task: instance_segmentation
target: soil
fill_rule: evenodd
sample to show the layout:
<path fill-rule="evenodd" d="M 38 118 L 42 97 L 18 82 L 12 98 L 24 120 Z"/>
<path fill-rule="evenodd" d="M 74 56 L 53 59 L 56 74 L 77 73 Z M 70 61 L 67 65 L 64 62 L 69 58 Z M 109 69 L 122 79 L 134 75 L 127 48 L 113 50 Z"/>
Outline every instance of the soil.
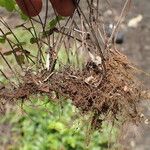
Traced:
<path fill-rule="evenodd" d="M 143 17 L 142 21 L 139 23 L 137 28 L 130 28 L 126 26 L 125 39 L 124 43 L 121 46 L 121 50 L 129 57 L 131 61 L 135 63 L 139 68 L 148 73 L 150 73 L 150 14 L 149 16 L 150 10 L 150 5 L 149 0 L 139 1 L 141 0 L 136 0 L 134 1 L 133 1 L 131 10 L 128 16 L 127 17 L 127 22 L 131 19 L 141 14 Z M 129 147 L 128 149 L 132 149 L 137 150 L 149 150 L 150 148 L 150 130 L 148 125 L 141 124 L 140 126 L 136 126 L 132 124 L 128 124 L 127 126 L 126 124 L 126 130 L 123 131 L 125 137 L 126 135 L 126 145 L 130 146 Z M 150 88 L 150 77 L 145 75 L 143 72 L 139 77 L 142 80 L 145 87 Z M 148 118 L 150 117 L 150 101 L 146 101 L 142 103 L 143 107 Z M 117 7 L 118 0 L 114 0 L 114 5 L 116 5 Z M 136 139 L 133 137 L 136 136 Z"/>
<path fill-rule="evenodd" d="M 149 0 L 142 1 L 138 0 L 137 0 L 133 2 L 133 6 L 131 12 L 130 11 L 128 18 L 127 16 L 127 21 L 134 17 L 138 16 L 140 13 L 143 17 L 143 19 L 139 24 L 137 28 L 127 28 L 127 31 L 125 37 L 125 42 L 123 45 L 124 52 L 128 55 L 131 60 L 135 63 L 144 71 L 148 73 L 150 73 L 150 34 L 150 15 L 149 17 L 150 9 L 150 5 Z M 141 77 L 145 86 L 150 87 L 150 77 L 146 76 L 143 74 Z"/>

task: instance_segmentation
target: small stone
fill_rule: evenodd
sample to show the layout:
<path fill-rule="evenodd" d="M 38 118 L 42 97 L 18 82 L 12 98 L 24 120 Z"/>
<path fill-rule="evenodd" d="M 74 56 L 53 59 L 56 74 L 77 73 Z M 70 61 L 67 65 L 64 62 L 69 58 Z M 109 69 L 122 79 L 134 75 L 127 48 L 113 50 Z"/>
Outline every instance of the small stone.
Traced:
<path fill-rule="evenodd" d="M 129 89 L 128 88 L 127 86 L 124 86 L 124 90 L 125 92 Z"/>
<path fill-rule="evenodd" d="M 124 41 L 124 36 L 123 32 L 119 32 L 116 36 L 116 38 L 115 43 L 120 44 L 122 44 Z"/>
<path fill-rule="evenodd" d="M 135 147 L 135 141 L 131 140 L 130 145 L 132 146 L 130 147 Z"/>
<path fill-rule="evenodd" d="M 149 124 L 149 120 L 147 119 L 143 122 L 147 125 Z"/>
<path fill-rule="evenodd" d="M 142 112 L 140 116 L 142 118 L 144 118 L 144 114 Z"/>
<path fill-rule="evenodd" d="M 124 33 L 122 32 L 118 32 L 117 35 L 116 34 L 113 38 L 113 41 L 115 38 L 115 43 L 118 44 L 122 44 L 124 41 Z M 113 24 L 109 24 L 108 28 L 107 26 L 106 29 L 106 33 L 107 37 L 111 37 L 112 32 L 114 28 Z"/>
<path fill-rule="evenodd" d="M 133 18 L 130 20 L 129 19 L 128 26 L 128 27 L 137 28 L 139 23 L 142 21 L 143 17 L 140 13 L 137 17 Z"/>

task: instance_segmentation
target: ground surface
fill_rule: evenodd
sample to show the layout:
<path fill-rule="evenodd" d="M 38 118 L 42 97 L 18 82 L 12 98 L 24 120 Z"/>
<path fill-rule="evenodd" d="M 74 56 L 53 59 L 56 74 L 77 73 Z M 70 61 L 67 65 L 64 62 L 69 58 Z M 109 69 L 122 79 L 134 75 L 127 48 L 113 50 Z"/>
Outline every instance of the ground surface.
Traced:
<path fill-rule="evenodd" d="M 143 70 L 148 73 L 150 73 L 150 14 L 149 16 L 150 10 L 150 4 L 149 0 L 139 1 L 141 0 L 133 0 L 132 9 L 131 11 L 127 17 L 127 22 L 131 19 L 141 14 L 143 17 L 142 21 L 138 24 L 137 28 L 130 28 L 126 26 L 125 39 L 125 41 L 121 48 L 124 53 L 127 54 L 131 61 L 135 63 Z M 148 126 L 142 125 L 139 127 L 135 127 L 134 125 L 128 124 L 125 133 L 127 133 L 129 137 L 133 137 L 134 139 L 134 134 L 137 133 L 137 140 L 136 142 L 131 140 L 130 143 L 134 148 L 132 149 L 139 150 L 149 150 L 150 148 L 150 129 Z M 150 88 L 150 77 L 146 76 L 142 73 L 140 77 L 141 78 L 143 82 L 146 87 Z M 143 107 L 144 105 L 146 115 L 150 117 L 150 102 L 146 101 L 147 102 L 143 102 Z M 119 0 L 115 0 L 115 5 L 118 1 Z"/>
<path fill-rule="evenodd" d="M 122 52 L 123 50 L 123 53 L 127 54 L 131 61 L 135 63 L 138 67 L 148 73 L 150 73 L 150 14 L 149 16 L 150 10 L 150 1 L 148 0 L 140 1 L 142 0 L 133 0 L 132 6 L 130 11 L 124 24 L 125 28 L 121 31 L 124 33 L 124 43 L 120 46 L 119 47 Z M 142 125 L 139 127 L 135 127 L 135 126 L 131 124 L 128 125 L 128 130 L 133 132 L 129 132 L 129 137 L 133 136 L 134 133 L 142 133 L 140 138 L 138 135 L 137 141 L 131 140 L 130 139 L 129 145 L 130 143 L 134 150 L 149 150 L 150 148 L 150 131 L 148 126 L 144 126 Z M 142 21 L 140 22 L 136 28 L 131 28 L 127 26 L 127 23 L 133 18 L 139 15 L 140 13 L 143 17 Z M 141 80 L 142 78 L 143 83 L 146 87 L 150 88 L 150 77 L 144 75 L 144 73 L 140 75 Z M 8 22 L 13 24 L 14 23 L 14 19 L 11 15 L 7 16 L 5 12 L 1 9 L 0 10 L 0 14 L 4 16 L 8 21 Z M 119 1 L 118 3 L 118 0 L 113 0 L 112 4 L 114 9 L 116 9 L 118 14 L 119 14 L 120 6 L 121 6 Z M 145 102 L 143 103 L 147 116 L 150 116 L 150 102 Z"/>
<path fill-rule="evenodd" d="M 150 73 L 150 34 L 150 15 L 149 17 L 150 9 L 150 5 L 149 0 L 139 1 L 141 0 L 136 0 L 134 1 L 133 2 L 132 11 L 130 12 L 128 18 L 127 16 L 127 20 L 129 20 L 134 17 L 138 16 L 140 13 L 143 17 L 143 18 L 141 22 L 139 24 L 137 28 L 128 28 L 125 37 L 125 42 L 123 45 L 125 53 L 129 56 L 131 60 L 132 60 L 143 70 L 149 73 Z M 145 82 L 144 82 L 149 88 L 150 86 L 150 77 L 147 77 L 143 75 L 142 78 Z"/>

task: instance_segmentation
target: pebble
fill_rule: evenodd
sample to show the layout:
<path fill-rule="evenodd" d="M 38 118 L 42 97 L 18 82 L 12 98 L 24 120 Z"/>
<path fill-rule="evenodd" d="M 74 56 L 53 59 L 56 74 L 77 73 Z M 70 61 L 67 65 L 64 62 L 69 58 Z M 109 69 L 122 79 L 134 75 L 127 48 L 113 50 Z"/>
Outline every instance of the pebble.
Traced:
<path fill-rule="evenodd" d="M 121 32 L 116 33 L 118 34 L 114 36 L 113 39 L 115 39 L 115 43 L 118 44 L 123 44 L 124 42 L 124 33 L 120 31 Z M 112 23 L 111 25 L 110 23 L 109 25 L 106 29 L 106 33 L 107 37 L 110 37 L 112 33 L 113 27 Z"/>

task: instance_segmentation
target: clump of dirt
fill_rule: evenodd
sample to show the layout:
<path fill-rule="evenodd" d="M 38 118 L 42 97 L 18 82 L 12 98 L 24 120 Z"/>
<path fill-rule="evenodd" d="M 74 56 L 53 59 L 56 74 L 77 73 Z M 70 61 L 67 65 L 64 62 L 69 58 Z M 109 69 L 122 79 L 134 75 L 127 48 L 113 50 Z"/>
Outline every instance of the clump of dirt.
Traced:
<path fill-rule="evenodd" d="M 135 73 L 131 65 L 128 61 L 125 55 L 113 50 L 109 50 L 109 54 L 105 60 L 106 70 L 104 75 L 102 66 L 101 64 L 97 65 L 95 62 L 89 61 L 86 65 L 83 70 L 76 70 L 72 67 L 68 67 L 64 68 L 60 71 L 51 73 L 45 70 L 35 75 L 31 71 L 26 73 L 26 74 L 23 78 L 23 83 L 17 88 L 10 92 L 7 88 L 2 88 L 0 91 L 0 98 L 4 98 L 8 100 L 21 99 L 27 99 L 31 94 L 45 93 L 52 99 L 59 99 L 59 96 L 64 96 L 71 99 L 73 104 L 78 108 L 84 113 L 92 112 L 93 114 L 92 126 L 97 127 L 104 121 L 108 119 L 112 121 L 118 120 L 125 117 L 125 120 L 136 121 L 139 116 L 139 112 L 137 108 L 140 98 L 140 89 L 138 83 L 135 78 Z"/>
<path fill-rule="evenodd" d="M 117 120 L 121 117 L 134 121 L 135 121 L 139 115 L 139 113 L 137 109 L 137 105 L 139 102 L 140 93 L 140 89 L 138 83 L 135 79 L 133 68 L 124 55 L 111 50 L 109 56 L 105 61 L 106 67 L 106 76 L 103 76 L 101 66 L 97 66 L 92 62 L 87 63 L 87 64 L 83 71 L 78 71 L 74 72 L 71 68 L 65 68 L 65 70 L 60 73 L 58 73 L 50 79 L 50 84 L 51 90 L 57 91 L 59 93 L 67 95 L 72 101 L 74 105 L 84 112 L 93 112 L 94 115 L 92 123 L 95 123 L 92 125 L 96 126 L 104 120 L 111 119 L 112 121 Z"/>

